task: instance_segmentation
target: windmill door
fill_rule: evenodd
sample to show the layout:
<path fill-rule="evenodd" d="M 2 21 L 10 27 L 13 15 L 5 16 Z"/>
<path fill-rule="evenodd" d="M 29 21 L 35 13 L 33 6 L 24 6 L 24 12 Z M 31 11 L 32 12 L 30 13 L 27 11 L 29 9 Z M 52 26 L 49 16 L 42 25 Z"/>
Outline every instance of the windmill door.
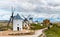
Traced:
<path fill-rule="evenodd" d="M 19 31 L 19 27 L 17 27 L 17 31 Z"/>

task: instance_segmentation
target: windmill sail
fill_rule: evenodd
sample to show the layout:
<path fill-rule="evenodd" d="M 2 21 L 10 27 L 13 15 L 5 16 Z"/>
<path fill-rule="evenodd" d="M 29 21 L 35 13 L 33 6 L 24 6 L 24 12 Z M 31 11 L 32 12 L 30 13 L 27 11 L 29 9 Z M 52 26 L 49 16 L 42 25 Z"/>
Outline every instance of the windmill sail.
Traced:
<path fill-rule="evenodd" d="M 11 23 L 11 17 L 7 25 L 7 29 L 9 26 L 10 21 Z"/>
<path fill-rule="evenodd" d="M 13 19 L 14 9 L 12 7 L 12 14 L 9 21 L 7 25 L 7 30 L 11 21 L 13 25 Z"/>
<path fill-rule="evenodd" d="M 14 13 L 12 11 L 11 21 L 12 19 L 12 26 L 13 24 L 13 15 Z"/>
<path fill-rule="evenodd" d="M 27 18 L 22 15 L 22 16 L 24 19 Z"/>
<path fill-rule="evenodd" d="M 31 15 L 28 15 L 27 19 L 29 19 Z"/>

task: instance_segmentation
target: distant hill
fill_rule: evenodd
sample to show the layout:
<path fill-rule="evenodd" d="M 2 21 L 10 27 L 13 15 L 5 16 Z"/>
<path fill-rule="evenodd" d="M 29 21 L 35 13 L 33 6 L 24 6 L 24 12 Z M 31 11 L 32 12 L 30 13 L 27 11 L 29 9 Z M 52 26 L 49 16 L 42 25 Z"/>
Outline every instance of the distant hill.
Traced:
<path fill-rule="evenodd" d="M 8 20 L 0 20 L 0 22 L 8 22 Z"/>

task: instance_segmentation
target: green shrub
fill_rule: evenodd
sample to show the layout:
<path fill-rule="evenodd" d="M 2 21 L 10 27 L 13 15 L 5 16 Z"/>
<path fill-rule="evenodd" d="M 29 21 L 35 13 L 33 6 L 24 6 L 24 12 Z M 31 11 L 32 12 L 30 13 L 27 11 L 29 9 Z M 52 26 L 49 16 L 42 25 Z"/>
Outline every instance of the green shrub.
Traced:
<path fill-rule="evenodd" d="M 49 37 L 60 37 L 60 27 L 55 24 L 54 24 L 52 28 L 45 31 L 46 36 Z"/>

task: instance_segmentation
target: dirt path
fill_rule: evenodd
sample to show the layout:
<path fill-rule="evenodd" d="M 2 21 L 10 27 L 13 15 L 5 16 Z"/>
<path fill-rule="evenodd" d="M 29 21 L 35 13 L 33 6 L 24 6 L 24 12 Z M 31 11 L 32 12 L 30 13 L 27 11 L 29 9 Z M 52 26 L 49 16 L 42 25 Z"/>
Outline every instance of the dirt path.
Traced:
<path fill-rule="evenodd" d="M 5 37 L 37 37 L 43 33 L 43 30 L 47 29 L 48 28 L 43 28 L 45 29 L 42 29 L 35 31 L 35 34 L 34 35 L 30 35 L 18 36 L 2 36 Z M 1 35 L 0 37 L 2 37 Z"/>

